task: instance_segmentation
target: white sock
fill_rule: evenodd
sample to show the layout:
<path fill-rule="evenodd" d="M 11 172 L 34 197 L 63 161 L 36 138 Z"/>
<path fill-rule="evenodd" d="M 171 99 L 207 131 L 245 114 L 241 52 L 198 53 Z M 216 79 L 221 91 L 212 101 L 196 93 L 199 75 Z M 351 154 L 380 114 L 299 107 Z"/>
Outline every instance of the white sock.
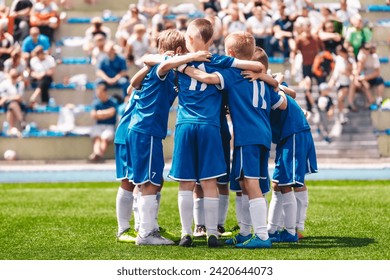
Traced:
<path fill-rule="evenodd" d="M 205 225 L 204 208 L 204 199 L 202 198 L 195 198 L 194 201 L 194 207 L 193 211 L 194 221 L 195 225 Z"/>
<path fill-rule="evenodd" d="M 145 196 L 141 196 L 138 201 L 140 221 L 139 234 L 142 237 L 146 237 L 151 233 L 152 233 L 155 228 L 155 218 L 156 210 L 157 206 L 156 195 L 149 195 Z"/>
<path fill-rule="evenodd" d="M 207 233 L 208 236 L 213 235 L 218 236 L 217 226 L 218 224 L 218 214 L 219 202 L 219 198 L 204 197 L 204 209 L 205 225 Z"/>
<path fill-rule="evenodd" d="M 178 204 L 180 216 L 180 219 L 182 227 L 182 237 L 188 234 L 192 236 L 192 232 L 193 212 L 193 204 L 194 206 L 193 197 L 193 192 L 191 191 L 179 191 L 178 196 Z"/>
<path fill-rule="evenodd" d="M 156 211 L 155 218 L 156 216 L 155 223 L 155 229 L 157 229 L 158 231 L 159 227 L 158 220 L 158 215 L 160 207 L 161 196 L 161 192 L 157 192 L 156 197 L 157 206 Z"/>
<path fill-rule="evenodd" d="M 242 196 L 236 196 L 235 200 L 236 216 L 237 222 L 239 227 L 241 228 L 242 212 Z"/>
<path fill-rule="evenodd" d="M 260 198 L 256 198 L 249 201 L 250 209 L 250 214 L 253 226 L 254 232 L 261 240 L 266 240 L 269 238 L 267 228 L 267 209 L 265 200 L 264 196 Z"/>
<path fill-rule="evenodd" d="M 140 222 L 139 209 L 139 205 L 138 205 L 140 197 L 142 196 L 142 194 L 139 190 L 138 192 L 133 198 L 133 205 L 134 223 L 134 228 L 137 232 L 139 230 Z"/>
<path fill-rule="evenodd" d="M 306 220 L 308 204 L 309 200 L 308 195 L 308 190 L 301 192 L 294 192 L 297 202 L 297 213 L 296 226 L 298 230 L 303 231 L 304 231 L 305 221 Z"/>
<path fill-rule="evenodd" d="M 241 218 L 240 234 L 244 236 L 246 236 L 250 234 L 251 232 L 251 228 L 252 224 L 249 207 L 249 199 L 248 195 L 244 195 L 243 193 L 242 197 L 242 201 Z"/>
<path fill-rule="evenodd" d="M 294 192 L 290 192 L 282 194 L 283 198 L 283 208 L 285 215 L 284 221 L 284 225 L 286 229 L 290 234 L 295 235 L 296 231 L 296 224 L 297 206 L 297 202 L 295 197 Z"/>
<path fill-rule="evenodd" d="M 218 220 L 218 225 L 223 226 L 224 226 L 226 221 L 228 209 L 229 203 L 229 195 L 219 195 L 219 201 Z"/>
<path fill-rule="evenodd" d="M 268 223 L 267 228 L 269 233 L 273 234 L 278 230 L 278 226 L 280 222 L 280 217 L 282 216 L 283 208 L 283 200 L 282 193 L 273 191 L 270 203 L 268 215 Z"/>
<path fill-rule="evenodd" d="M 131 218 L 133 205 L 133 192 L 128 191 L 120 187 L 118 189 L 116 200 L 116 211 L 118 226 L 118 235 L 124 232 L 126 229 L 130 228 L 130 226 L 129 222 Z"/>

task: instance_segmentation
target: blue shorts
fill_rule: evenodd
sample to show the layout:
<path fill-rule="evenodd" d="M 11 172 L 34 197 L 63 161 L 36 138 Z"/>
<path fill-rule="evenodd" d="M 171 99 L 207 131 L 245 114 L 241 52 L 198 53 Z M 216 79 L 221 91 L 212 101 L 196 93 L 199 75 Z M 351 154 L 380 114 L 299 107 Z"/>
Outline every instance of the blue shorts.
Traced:
<path fill-rule="evenodd" d="M 222 122 L 221 120 L 221 126 L 220 133 L 221 131 L 222 144 L 224 153 L 224 157 L 226 165 L 226 175 L 223 176 L 218 178 L 218 184 L 227 184 L 229 183 L 230 171 L 230 144 L 231 136 L 226 118 L 226 116 Z"/>
<path fill-rule="evenodd" d="M 224 158 L 220 131 L 219 127 L 203 124 L 180 124 L 176 126 L 174 141 L 174 145 L 172 165 L 169 175 L 173 180 L 182 181 L 198 181 L 220 177 L 226 174 L 226 164 Z"/>
<path fill-rule="evenodd" d="M 290 136 L 284 139 L 276 146 L 275 169 L 272 181 L 278 183 L 279 186 L 287 186 L 289 185 L 304 186 L 305 176 L 307 174 L 318 172 L 315 148 L 313 139 L 310 131 L 304 131 Z"/>
<path fill-rule="evenodd" d="M 132 145 L 129 145 L 129 156 L 131 165 L 133 172 L 133 183 L 137 185 L 146 183 L 150 181 L 153 185 L 160 186 L 162 183 L 163 178 L 164 162 L 162 139 L 160 138 L 130 130 L 129 131 L 129 141 Z"/>
<path fill-rule="evenodd" d="M 258 179 L 262 193 L 265 194 L 270 191 L 270 180 L 268 174 L 268 168 L 269 150 L 265 146 L 261 145 L 249 145 L 245 146 L 235 147 L 233 155 L 233 161 L 231 175 L 231 184 L 230 189 L 233 191 L 241 191 L 241 188 L 238 190 L 239 185 L 233 181 L 238 181 L 243 179 L 243 177 L 253 179 Z"/>
<path fill-rule="evenodd" d="M 128 156 L 127 149 L 126 145 L 122 144 L 117 144 L 116 142 L 115 147 L 115 154 L 116 174 L 116 179 L 119 180 L 128 179 L 129 172 L 128 167 Z"/>

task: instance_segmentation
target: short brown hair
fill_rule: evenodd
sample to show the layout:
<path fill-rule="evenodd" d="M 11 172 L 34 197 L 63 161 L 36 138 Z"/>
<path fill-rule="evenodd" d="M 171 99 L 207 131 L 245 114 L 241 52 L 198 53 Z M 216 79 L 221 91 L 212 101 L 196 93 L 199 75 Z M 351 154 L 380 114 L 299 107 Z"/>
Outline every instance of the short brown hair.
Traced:
<path fill-rule="evenodd" d="M 213 37 L 214 30 L 212 24 L 209 20 L 203 18 L 199 18 L 194 20 L 190 23 L 189 27 L 192 25 L 196 27 L 199 31 L 199 33 L 204 43 L 208 43 Z"/>
<path fill-rule="evenodd" d="M 248 60 L 252 59 L 254 51 L 255 45 L 255 40 L 252 34 L 248 32 L 238 31 L 239 32 L 234 32 L 228 35 L 225 39 L 225 45 L 226 45 L 234 52 L 236 57 L 240 59 L 244 59 Z M 227 44 L 228 40 L 230 42 Z"/>
<path fill-rule="evenodd" d="M 162 53 L 168 51 L 176 51 L 177 48 L 180 47 L 182 48 L 182 52 L 186 52 L 186 47 L 185 38 L 183 34 L 179 31 L 175 29 L 169 29 L 161 32 L 158 37 L 158 48 L 160 53 Z"/>
<path fill-rule="evenodd" d="M 260 47 L 256 46 L 255 49 L 254 54 L 252 58 L 253 61 L 257 61 L 263 64 L 266 70 L 268 69 L 269 64 L 268 60 L 268 56 L 264 50 Z"/>

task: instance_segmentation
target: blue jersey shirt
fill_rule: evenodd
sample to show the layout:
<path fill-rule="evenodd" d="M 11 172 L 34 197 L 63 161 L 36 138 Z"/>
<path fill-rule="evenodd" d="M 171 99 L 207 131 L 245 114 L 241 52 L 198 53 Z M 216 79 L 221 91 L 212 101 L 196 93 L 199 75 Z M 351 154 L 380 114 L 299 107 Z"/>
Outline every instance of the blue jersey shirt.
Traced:
<path fill-rule="evenodd" d="M 143 81 L 141 90 L 139 90 L 135 101 L 136 104 L 132 113 L 129 129 L 141 133 L 150 135 L 164 139 L 167 133 L 169 110 L 177 95 L 174 85 L 175 74 L 174 74 L 173 70 L 169 71 L 164 77 L 159 77 L 157 71 L 160 64 L 159 64 L 152 67 Z"/>
<path fill-rule="evenodd" d="M 99 99 L 95 100 L 92 105 L 94 111 L 95 110 L 105 110 L 114 107 L 116 111 L 117 107 L 117 103 L 115 99 L 111 97 L 105 102 L 103 102 Z M 116 118 L 117 118 L 116 114 L 110 118 L 102 120 L 97 120 L 97 124 L 111 125 L 115 125 L 116 123 Z"/>
<path fill-rule="evenodd" d="M 241 76 L 241 70 L 236 68 L 232 68 L 219 71 L 215 73 L 220 77 L 221 84 L 220 85 L 222 89 L 226 89 L 228 93 L 228 100 L 229 108 L 233 124 L 234 136 L 234 146 L 255 145 L 263 145 L 269 149 L 271 145 L 271 139 L 270 114 L 271 109 L 275 109 L 283 103 L 283 98 L 276 93 L 272 87 L 262 81 L 257 81 L 250 82 Z"/>
<path fill-rule="evenodd" d="M 179 97 L 177 121 L 176 124 L 188 123 L 203 124 L 208 124 L 220 127 L 220 110 L 222 99 L 221 94 L 216 86 L 198 82 L 198 81 L 184 74 L 179 72 L 179 88 L 180 92 Z M 234 66 L 234 58 L 226 56 L 213 55 L 209 62 L 196 62 L 188 63 L 188 66 L 195 67 L 208 73 L 214 72 L 223 68 L 228 68 Z"/>
<path fill-rule="evenodd" d="M 299 132 L 310 130 L 310 126 L 302 110 L 295 100 L 291 96 L 286 95 L 288 103 L 286 110 L 275 110 L 271 112 L 271 120 L 272 138 L 272 142 L 276 144 L 287 137 Z"/>
<path fill-rule="evenodd" d="M 127 65 L 126 61 L 122 56 L 116 55 L 114 59 L 112 60 L 107 56 L 104 57 L 100 62 L 97 67 L 98 69 L 103 71 L 108 77 L 112 78 L 114 77 L 119 73 L 127 70 Z"/>
<path fill-rule="evenodd" d="M 131 117 L 131 114 L 135 106 L 135 102 L 134 100 L 138 97 L 134 97 L 138 95 L 138 94 L 137 90 L 134 90 L 127 104 L 124 112 L 120 119 L 117 127 L 116 130 L 114 142 L 116 144 L 126 144 L 127 133 Z"/>

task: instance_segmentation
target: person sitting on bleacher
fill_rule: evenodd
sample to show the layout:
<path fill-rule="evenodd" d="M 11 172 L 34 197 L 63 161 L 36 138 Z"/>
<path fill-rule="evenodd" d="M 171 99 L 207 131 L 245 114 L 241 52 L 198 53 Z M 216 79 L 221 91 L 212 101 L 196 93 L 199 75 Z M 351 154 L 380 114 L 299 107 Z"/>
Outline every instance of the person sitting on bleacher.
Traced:
<path fill-rule="evenodd" d="M 26 124 L 24 120 L 24 114 L 26 107 L 23 102 L 24 88 L 24 84 L 21 78 L 16 69 L 11 69 L 7 75 L 7 79 L 0 83 L 0 107 L 4 108 L 6 112 L 6 119 L 9 124 L 9 129 L 6 134 L 15 135 L 15 136 L 20 135 L 19 128 L 22 130 L 24 129 Z"/>
<path fill-rule="evenodd" d="M 37 87 L 36 88 L 31 97 L 30 100 L 31 103 L 35 103 L 39 94 L 41 97 L 41 103 L 47 105 L 50 97 L 49 92 L 50 86 L 53 80 L 53 75 L 55 71 L 56 67 L 56 63 L 54 58 L 50 55 L 44 52 L 43 46 L 37 46 L 32 53 L 32 57 L 30 61 L 31 71 L 32 85 Z"/>
<path fill-rule="evenodd" d="M 48 37 L 51 44 L 54 40 L 54 32 L 59 26 L 60 21 L 59 18 L 58 7 L 56 3 L 52 0 L 41 0 L 35 3 L 31 12 L 30 22 L 31 26 L 37 26 L 40 30 L 40 32 Z"/>
<path fill-rule="evenodd" d="M 107 54 L 105 52 L 105 45 L 107 41 L 105 35 L 100 33 L 98 33 L 94 35 L 93 40 L 93 46 L 94 46 L 91 52 L 91 63 L 92 65 L 97 67 L 104 57 L 106 57 Z"/>
<path fill-rule="evenodd" d="M 29 74 L 26 60 L 22 57 L 22 55 L 20 47 L 18 47 L 13 50 L 11 54 L 11 57 L 4 62 L 4 72 L 9 73 L 11 69 L 15 69 L 20 77 L 24 82 L 25 85 L 27 85 L 29 81 L 28 80 Z"/>
<path fill-rule="evenodd" d="M 85 32 L 85 42 L 83 46 L 83 50 L 89 55 L 94 47 L 94 36 L 98 34 L 100 34 L 104 35 L 107 40 L 111 39 L 111 29 L 108 27 L 103 25 L 103 19 L 100 17 L 93 17 L 91 20 L 91 25 Z"/>
<path fill-rule="evenodd" d="M 134 26 L 134 31 L 128 40 L 125 51 L 125 56 L 129 62 L 136 65 L 137 67 L 142 68 L 143 66 L 143 62 L 141 58 L 146 54 L 149 53 L 150 44 L 150 40 L 149 36 L 146 32 L 146 28 L 143 24 L 138 24 Z"/>
<path fill-rule="evenodd" d="M 98 78 L 96 84 L 104 84 L 110 88 L 114 87 L 118 87 L 122 89 L 123 97 L 127 96 L 127 88 L 130 84 L 127 72 L 128 68 L 127 67 L 126 59 L 120 55 L 118 55 L 115 48 L 115 44 L 112 42 L 106 43 L 105 50 L 107 56 L 103 58 L 97 66 L 97 70 L 96 75 Z"/>
<path fill-rule="evenodd" d="M 22 47 L 23 57 L 27 59 L 28 60 L 30 59 L 31 53 L 37 46 L 42 46 L 44 51 L 48 52 L 50 47 L 50 43 L 49 39 L 46 35 L 40 34 L 40 31 L 38 27 L 32 27 L 30 30 L 30 35 L 25 38 L 22 43 Z"/>
<path fill-rule="evenodd" d="M 106 151 L 109 144 L 114 138 L 116 120 L 117 108 L 117 104 L 114 98 L 108 95 L 106 86 L 103 84 L 98 84 L 96 90 L 96 95 L 97 99 L 93 103 L 93 108 L 91 112 L 91 116 L 96 122 L 92 127 L 90 136 L 93 140 L 93 153 L 89 156 L 89 160 L 94 162 L 103 160 Z"/>
<path fill-rule="evenodd" d="M 29 34 L 30 24 L 29 26 L 30 17 L 30 13 L 33 6 L 33 4 L 31 0 L 14 0 L 12 3 L 10 10 L 10 17 L 13 18 L 14 22 L 14 31 L 13 35 L 16 42 L 22 42 Z"/>
<path fill-rule="evenodd" d="M 14 48 L 14 40 L 12 35 L 5 31 L 6 25 L 4 22 L 0 22 L 0 71 L 2 71 L 4 62 L 6 60 L 10 57 L 10 55 Z"/>

